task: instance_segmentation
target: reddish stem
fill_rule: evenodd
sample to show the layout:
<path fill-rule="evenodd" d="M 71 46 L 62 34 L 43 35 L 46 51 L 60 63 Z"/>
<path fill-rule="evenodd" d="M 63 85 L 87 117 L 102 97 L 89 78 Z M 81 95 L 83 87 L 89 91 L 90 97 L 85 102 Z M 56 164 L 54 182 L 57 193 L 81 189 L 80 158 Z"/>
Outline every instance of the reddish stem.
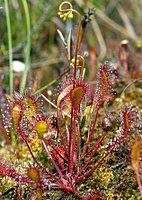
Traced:
<path fill-rule="evenodd" d="M 70 163 L 71 167 L 71 171 L 68 173 L 71 173 L 72 175 L 73 171 L 74 163 L 75 155 L 75 151 L 76 137 L 76 125 L 75 120 L 76 122 L 76 117 L 74 117 L 74 121 L 73 125 L 74 123 L 73 127 L 72 140 L 72 147 L 71 151 L 72 149 L 71 154 L 71 165 Z"/>
<path fill-rule="evenodd" d="M 126 77 L 127 79 L 129 77 L 128 68 L 128 64 L 126 60 L 124 60 L 123 63 L 123 65 Z"/>
<path fill-rule="evenodd" d="M 81 157 L 83 157 L 85 154 L 91 139 L 93 135 L 96 124 L 98 117 L 99 111 L 99 107 L 96 112 L 95 118 L 93 124 L 93 126 L 88 138 L 83 150 Z"/>
<path fill-rule="evenodd" d="M 142 62 L 142 53 L 141 53 L 138 59 L 138 62 L 136 68 L 135 68 L 133 73 L 135 74 L 138 73 L 139 70 Z"/>
<path fill-rule="evenodd" d="M 65 143 L 63 135 L 61 128 L 59 114 L 59 109 L 58 111 L 59 107 L 57 110 L 57 120 L 59 133 L 62 145 L 63 145 L 64 150 L 66 153 L 67 155 L 68 153 Z"/>
<path fill-rule="evenodd" d="M 59 157 L 65 161 L 67 161 L 66 157 L 63 157 L 57 149 L 52 146 L 53 149 Z"/>
<path fill-rule="evenodd" d="M 142 185 L 140 179 L 140 177 L 138 173 L 136 173 L 136 177 L 138 185 L 141 195 L 142 198 Z"/>
<path fill-rule="evenodd" d="M 31 155 L 36 164 L 46 172 L 46 175 L 47 173 L 50 177 L 51 178 L 52 178 L 57 181 L 59 181 L 59 179 L 53 174 L 47 171 L 40 163 L 36 158 L 33 153 L 30 147 L 30 146 L 27 141 L 24 137 L 23 135 L 26 135 L 23 133 L 23 129 L 22 129 L 19 121 L 19 125 L 17 129 L 18 129 L 19 133 L 21 136 L 23 140 L 26 144 Z"/>
<path fill-rule="evenodd" d="M 94 81 L 94 76 L 96 73 L 96 68 L 94 67 L 96 63 L 96 54 L 94 45 L 92 45 L 91 47 L 90 45 L 89 52 L 89 56 L 90 54 L 89 59 L 89 83 L 92 83 Z M 92 103 L 94 99 L 94 85 L 92 84 L 90 86 L 90 97 Z"/>
<path fill-rule="evenodd" d="M 81 173 L 85 170 L 90 163 L 93 157 L 99 148 L 104 139 L 106 135 L 106 133 L 96 142 L 98 143 L 94 145 L 96 146 L 92 149 L 92 153 L 89 158 L 87 162 L 86 163 L 76 175 L 74 178 L 75 181 Z"/>
<path fill-rule="evenodd" d="M 19 174 L 17 174 L 17 177 L 12 177 L 15 181 L 24 183 L 29 184 L 30 184 L 34 185 L 35 183 L 35 182 L 30 180 L 25 177 L 23 177 Z"/>
<path fill-rule="evenodd" d="M 46 152 L 51 160 L 52 163 L 56 169 L 58 173 L 61 177 L 63 180 L 64 178 L 64 176 L 62 172 L 55 161 L 53 157 L 48 149 L 48 147 L 47 147 L 45 142 L 44 141 L 43 139 L 42 142 L 42 143 Z"/>
<path fill-rule="evenodd" d="M 127 130 L 125 126 L 124 128 L 121 132 L 119 136 L 117 138 L 113 143 L 114 144 L 110 145 L 104 157 L 102 157 L 98 163 L 91 169 L 88 171 L 83 175 L 78 178 L 75 183 L 82 181 L 84 178 L 92 174 L 102 163 L 106 158 L 112 151 L 116 146 L 118 144 L 122 141 L 127 133 Z"/>
<path fill-rule="evenodd" d="M 68 173 L 71 174 L 72 174 L 72 170 L 73 166 L 72 167 L 73 163 L 73 154 L 72 156 L 73 150 L 72 151 L 73 146 L 73 142 L 72 138 L 74 133 L 74 122 L 75 124 L 74 117 L 74 110 L 72 106 L 71 113 L 71 118 L 70 125 L 69 140 L 69 147 L 68 151 L 69 149 L 68 156 Z"/>
<path fill-rule="evenodd" d="M 79 127 L 80 123 L 80 119 L 78 119 L 78 126 L 77 139 L 77 159 L 78 165 L 77 163 L 78 167 L 78 171 L 79 171 L 80 161 L 80 157 L 81 155 L 80 156 L 81 148 L 81 143 L 80 145 L 81 140 L 80 133 L 81 135 L 80 130 L 80 125 Z"/>

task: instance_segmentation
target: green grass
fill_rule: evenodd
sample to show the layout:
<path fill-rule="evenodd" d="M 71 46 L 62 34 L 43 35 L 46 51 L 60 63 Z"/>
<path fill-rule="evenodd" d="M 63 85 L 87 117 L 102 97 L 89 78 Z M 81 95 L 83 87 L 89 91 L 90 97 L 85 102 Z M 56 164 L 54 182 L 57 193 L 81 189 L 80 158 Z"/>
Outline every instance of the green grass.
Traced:
<path fill-rule="evenodd" d="M 25 14 L 26 21 L 27 33 L 27 41 L 26 48 L 25 63 L 25 69 L 23 73 L 22 79 L 20 87 L 20 93 L 22 94 L 25 88 L 27 76 L 29 70 L 30 58 L 31 42 L 31 33 L 30 18 L 28 5 L 26 0 L 22 0 L 24 10 Z"/>
<path fill-rule="evenodd" d="M 4 1 L 5 5 L 6 21 L 7 25 L 8 41 L 9 55 L 8 53 L 9 57 L 9 83 L 10 93 L 12 96 L 13 92 L 13 73 L 12 64 L 13 60 L 12 47 L 12 39 L 11 28 L 10 19 L 9 8 L 8 1 L 6 0 Z"/>

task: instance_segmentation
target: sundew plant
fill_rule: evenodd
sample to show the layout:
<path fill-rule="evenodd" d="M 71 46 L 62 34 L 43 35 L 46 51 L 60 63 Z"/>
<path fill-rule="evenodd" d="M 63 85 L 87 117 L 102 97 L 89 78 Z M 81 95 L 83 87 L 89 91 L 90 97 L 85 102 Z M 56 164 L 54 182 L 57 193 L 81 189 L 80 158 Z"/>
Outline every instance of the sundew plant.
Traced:
<path fill-rule="evenodd" d="M 100 65 L 96 75 L 96 83 L 92 91 L 89 83 L 86 83 L 85 76 L 85 59 L 81 49 L 82 30 L 87 22 L 83 21 L 79 12 L 75 10 L 70 2 L 66 1 L 60 4 L 58 15 L 64 21 L 71 20 L 77 15 L 78 23 L 76 37 L 73 44 L 69 40 L 66 42 L 62 33 L 58 30 L 59 36 L 67 48 L 69 65 L 67 72 L 62 75 L 63 81 L 59 83 L 55 108 L 56 112 L 53 117 L 48 116 L 43 107 L 43 97 L 48 102 L 50 101 L 42 94 L 42 90 L 47 88 L 45 87 L 37 91 L 28 88 L 22 93 L 14 92 L 13 96 L 7 96 L 7 102 L 6 109 L 2 111 L 3 115 L 3 122 L 6 133 L 11 140 L 14 134 L 18 139 L 19 144 L 25 143 L 33 161 L 32 164 L 24 169 L 24 173 L 17 172 L 15 167 L 7 164 L 5 160 L 0 160 L 0 176 L 4 177 L 8 176 L 18 183 L 15 189 L 15 199 L 24 199 L 22 188 L 23 185 L 31 188 L 30 195 L 34 192 L 36 200 L 47 199 L 46 195 L 48 191 L 61 190 L 65 194 L 71 194 L 77 199 L 87 200 L 100 199 L 106 199 L 104 194 L 98 190 L 93 190 L 89 193 L 83 192 L 81 194 L 78 188 L 80 184 L 93 174 L 105 161 L 114 149 L 125 141 L 125 139 L 134 129 L 138 122 L 138 107 L 130 106 L 122 108 L 120 115 L 121 122 L 114 133 L 108 136 L 113 124 L 107 118 L 102 126 L 102 132 L 97 132 L 96 126 L 102 110 L 105 110 L 108 103 L 113 101 L 114 97 L 113 86 L 117 77 L 108 62 Z M 44 162 L 34 153 L 32 146 L 33 141 L 37 141 L 40 146 L 40 154 L 44 154 L 46 159 Z M 138 173 L 136 172 L 140 190 L 142 190 Z M 132 158 L 136 157 L 136 152 L 133 150 Z M 94 162 L 95 156 L 97 160 Z M 86 135 L 85 140 L 83 135 Z M 85 125 L 85 132 L 83 128 Z"/>

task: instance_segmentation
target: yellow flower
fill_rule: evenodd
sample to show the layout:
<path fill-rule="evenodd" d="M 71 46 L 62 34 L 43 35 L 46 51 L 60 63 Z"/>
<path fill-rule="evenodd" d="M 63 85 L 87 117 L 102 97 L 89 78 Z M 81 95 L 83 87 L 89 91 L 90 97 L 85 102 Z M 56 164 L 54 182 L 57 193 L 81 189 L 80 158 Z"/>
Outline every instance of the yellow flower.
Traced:
<path fill-rule="evenodd" d="M 73 5 L 69 2 L 65 1 L 66 2 L 61 3 L 59 7 L 59 9 L 58 16 L 59 14 L 60 18 L 64 19 L 62 20 L 64 21 L 68 19 L 70 20 L 73 19 L 72 6 Z M 70 6 L 66 8 L 64 8 L 62 7 L 66 5 Z"/>

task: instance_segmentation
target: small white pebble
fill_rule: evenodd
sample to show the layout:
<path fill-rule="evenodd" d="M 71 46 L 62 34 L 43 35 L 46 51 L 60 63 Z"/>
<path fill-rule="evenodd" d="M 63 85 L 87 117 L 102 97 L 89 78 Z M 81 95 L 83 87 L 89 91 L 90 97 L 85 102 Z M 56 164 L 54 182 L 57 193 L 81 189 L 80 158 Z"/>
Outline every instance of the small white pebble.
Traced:
<path fill-rule="evenodd" d="M 25 64 L 23 62 L 16 60 L 14 61 L 13 62 L 13 71 L 16 72 L 23 72 L 25 68 Z"/>

